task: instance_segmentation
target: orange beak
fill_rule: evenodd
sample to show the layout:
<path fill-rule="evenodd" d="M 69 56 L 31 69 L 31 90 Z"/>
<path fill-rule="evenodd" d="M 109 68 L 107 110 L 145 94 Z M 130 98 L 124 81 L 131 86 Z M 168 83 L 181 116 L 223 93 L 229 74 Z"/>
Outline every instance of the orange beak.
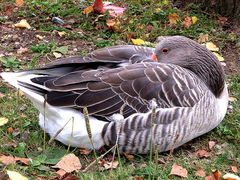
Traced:
<path fill-rule="evenodd" d="M 157 57 L 155 53 L 153 53 L 151 57 L 152 60 L 157 62 Z"/>

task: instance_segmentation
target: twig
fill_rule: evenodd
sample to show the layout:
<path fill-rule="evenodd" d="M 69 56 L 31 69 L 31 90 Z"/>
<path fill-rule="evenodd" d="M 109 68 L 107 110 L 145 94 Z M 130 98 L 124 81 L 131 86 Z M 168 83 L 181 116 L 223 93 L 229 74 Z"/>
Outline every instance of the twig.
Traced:
<path fill-rule="evenodd" d="M 67 154 L 69 152 L 71 145 L 71 144 L 73 137 L 74 121 L 74 117 L 72 117 L 72 129 L 70 138 L 69 143 L 67 150 Z"/>
<path fill-rule="evenodd" d="M 107 154 L 113 150 L 115 148 L 116 144 L 114 146 L 107 151 L 92 162 L 83 170 L 81 171 L 83 172 L 87 172 L 94 164 L 100 160 Z"/>
<path fill-rule="evenodd" d="M 57 131 L 54 136 L 52 136 L 48 143 L 50 145 L 52 142 L 59 134 L 65 127 L 69 122 L 71 119 L 69 119 L 64 125 L 64 126 Z"/>

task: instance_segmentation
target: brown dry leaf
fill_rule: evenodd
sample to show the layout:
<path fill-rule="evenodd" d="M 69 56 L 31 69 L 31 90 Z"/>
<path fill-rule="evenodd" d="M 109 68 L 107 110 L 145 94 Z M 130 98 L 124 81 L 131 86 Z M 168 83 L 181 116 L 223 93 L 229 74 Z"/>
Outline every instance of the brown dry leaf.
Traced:
<path fill-rule="evenodd" d="M 180 177 L 184 177 L 187 178 L 187 175 L 188 173 L 186 169 L 182 167 L 175 163 L 174 163 L 171 170 L 170 175 L 175 175 Z"/>
<path fill-rule="evenodd" d="M 219 53 L 215 52 L 212 53 L 217 57 L 217 58 L 220 62 L 224 61 L 224 59 Z"/>
<path fill-rule="evenodd" d="M 4 165 L 15 164 L 16 163 L 15 158 L 12 156 L 0 155 L 0 163 L 1 161 Z"/>
<path fill-rule="evenodd" d="M 198 168 L 196 172 L 195 173 L 196 176 L 201 177 L 205 177 L 206 175 L 205 171 L 201 168 Z"/>
<path fill-rule="evenodd" d="M 115 161 L 111 162 L 113 161 L 110 162 L 103 159 L 103 161 L 102 159 L 99 163 L 101 167 L 100 169 L 102 170 L 115 169 L 116 169 L 119 163 L 117 162 L 119 161 Z"/>
<path fill-rule="evenodd" d="M 55 173 L 58 174 L 59 178 L 61 178 L 68 172 L 64 171 L 66 170 L 60 169 Z"/>
<path fill-rule="evenodd" d="M 210 35 L 206 34 L 201 33 L 198 38 L 198 43 L 204 43 L 208 41 L 209 40 L 209 36 Z"/>
<path fill-rule="evenodd" d="M 14 6 L 10 4 L 9 4 L 5 6 L 4 5 L 3 11 L 3 15 L 6 16 L 11 16 L 13 12 L 14 8 Z"/>
<path fill-rule="evenodd" d="M 15 1 L 16 3 L 17 8 L 18 7 L 22 7 L 24 3 L 24 0 L 17 0 Z"/>
<path fill-rule="evenodd" d="M 133 180 L 142 180 L 144 179 L 140 176 L 134 176 Z"/>
<path fill-rule="evenodd" d="M 62 57 L 62 54 L 57 52 L 53 52 L 53 55 L 56 57 L 54 58 L 58 58 L 57 59 Z"/>
<path fill-rule="evenodd" d="M 43 40 L 44 37 L 40 35 L 36 35 L 36 38 L 40 39 L 38 40 Z"/>
<path fill-rule="evenodd" d="M 30 29 L 31 27 L 28 22 L 24 19 L 23 19 L 18 23 L 17 23 L 13 25 L 17 28 L 25 28 Z"/>
<path fill-rule="evenodd" d="M 225 180 L 240 180 L 240 177 L 234 174 L 228 173 L 224 175 L 223 178 Z"/>
<path fill-rule="evenodd" d="M 206 177 L 205 180 L 216 180 L 214 176 L 212 175 L 210 175 Z"/>
<path fill-rule="evenodd" d="M 121 24 L 119 20 L 117 19 L 107 19 L 106 24 L 107 25 L 109 29 L 113 30 L 115 32 L 119 32 L 120 30 L 120 26 Z"/>
<path fill-rule="evenodd" d="M 130 154 L 126 153 L 123 153 L 124 156 L 130 161 L 132 161 L 134 158 L 134 156 Z"/>
<path fill-rule="evenodd" d="M 21 47 L 17 50 L 17 54 L 22 54 L 28 52 L 28 48 L 23 48 Z"/>
<path fill-rule="evenodd" d="M 237 98 L 231 96 L 227 99 L 231 102 L 237 101 Z"/>
<path fill-rule="evenodd" d="M 228 20 L 228 18 L 227 17 L 223 17 L 221 15 L 218 19 L 218 23 L 221 25 L 225 25 Z"/>
<path fill-rule="evenodd" d="M 80 154 L 85 155 L 89 155 L 92 151 L 93 150 L 82 148 L 78 151 L 80 151 Z"/>
<path fill-rule="evenodd" d="M 238 168 L 235 166 L 230 166 L 232 172 L 237 173 L 238 172 Z"/>
<path fill-rule="evenodd" d="M 62 32 L 57 31 L 57 32 L 60 37 L 62 37 L 67 34 L 66 33 L 65 31 L 60 31 Z"/>
<path fill-rule="evenodd" d="M 203 150 L 199 150 L 195 152 L 195 155 L 200 158 L 204 158 L 205 156 L 205 158 L 210 157 L 210 153 L 208 151 L 201 149 Z"/>
<path fill-rule="evenodd" d="M 214 147 L 216 143 L 215 141 L 210 141 L 209 140 L 208 145 L 209 150 L 212 150 L 213 146 Z"/>
<path fill-rule="evenodd" d="M 182 24 L 185 28 L 189 28 L 192 24 L 192 18 L 188 16 L 187 15 L 184 19 L 184 22 L 183 20 Z"/>
<path fill-rule="evenodd" d="M 94 8 L 93 10 L 93 6 L 89 6 L 87 7 L 83 10 L 83 14 L 89 15 L 88 14 L 92 12 L 93 12 Z"/>
<path fill-rule="evenodd" d="M 70 173 L 74 171 L 80 170 L 82 166 L 78 157 L 71 153 L 72 154 L 69 154 L 65 156 L 54 166 L 53 167 L 53 168 L 57 168 L 65 170 L 68 173 Z"/>
<path fill-rule="evenodd" d="M 218 170 L 217 170 L 213 172 L 213 175 L 216 180 L 220 180 L 221 174 L 222 173 Z"/>
<path fill-rule="evenodd" d="M 14 128 L 11 127 L 7 128 L 7 132 L 11 134 L 12 134 L 14 130 L 12 129 Z"/>
<path fill-rule="evenodd" d="M 169 13 L 168 17 L 170 25 L 175 24 L 177 24 L 177 22 L 179 19 L 179 18 L 178 14 L 174 13 L 170 14 Z"/>
<path fill-rule="evenodd" d="M 25 165 L 29 165 L 30 158 L 29 160 L 29 158 L 25 158 L 15 157 L 15 161 L 18 161 Z"/>

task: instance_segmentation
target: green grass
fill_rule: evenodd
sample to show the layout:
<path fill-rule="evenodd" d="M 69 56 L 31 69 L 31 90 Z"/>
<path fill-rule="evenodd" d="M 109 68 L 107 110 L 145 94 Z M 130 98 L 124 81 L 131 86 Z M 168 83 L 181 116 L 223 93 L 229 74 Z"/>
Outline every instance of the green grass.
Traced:
<path fill-rule="evenodd" d="M 38 65 L 41 59 L 46 58 L 58 49 L 67 45 L 62 42 L 70 42 L 81 41 L 88 45 L 93 49 L 118 44 L 119 41 L 130 44 L 129 35 L 133 38 L 141 38 L 147 41 L 153 42 L 160 35 L 173 35 L 178 34 L 197 39 L 200 33 L 209 34 L 210 39 L 218 42 L 222 49 L 226 43 L 239 41 L 238 37 L 233 40 L 228 37 L 229 32 L 221 31 L 217 31 L 219 27 L 216 23 L 216 15 L 211 15 L 201 11 L 199 5 L 189 4 L 188 8 L 184 11 L 172 7 L 165 1 L 136 0 L 132 1 L 126 0 L 122 3 L 128 6 L 125 17 L 119 18 L 120 24 L 120 32 L 115 32 L 107 28 L 106 21 L 110 17 L 106 15 L 97 19 L 97 14 L 92 13 L 87 16 L 82 14 L 82 10 L 86 7 L 90 5 L 90 2 L 79 3 L 79 1 L 71 1 L 67 0 L 59 1 L 45 1 L 35 0 L 35 1 L 25 0 L 26 4 L 8 19 L 0 18 L 0 23 L 8 23 L 9 20 L 16 22 L 20 19 L 26 19 L 40 34 L 42 33 L 51 40 L 45 42 L 38 40 L 34 41 L 29 47 L 29 61 L 18 62 L 19 58 L 12 56 L 5 58 L 0 62 L 0 66 L 5 69 L 26 68 L 32 68 Z M 81 179 L 133 179 L 136 175 L 145 179 L 179 179 L 173 176 L 169 177 L 172 165 L 177 163 L 188 170 L 188 179 L 196 179 L 195 172 L 198 167 L 202 167 L 208 176 L 213 170 L 217 169 L 224 173 L 229 172 L 229 165 L 240 166 L 240 130 L 240 75 L 228 76 L 230 94 L 238 99 L 231 104 L 233 108 L 229 112 L 220 126 L 207 134 L 196 139 L 177 149 L 171 154 L 168 152 L 160 154 L 151 161 L 149 155 L 135 155 L 133 161 L 128 160 L 123 156 L 115 157 L 120 163 L 117 169 L 110 171 L 99 172 L 96 164 L 91 168 L 89 172 L 85 173 L 79 172 L 74 173 Z M 85 167 L 91 163 L 95 158 L 93 153 L 87 156 L 81 155 L 78 149 L 74 148 L 69 148 L 54 140 L 51 145 L 46 144 L 49 139 L 48 135 L 44 140 L 44 133 L 40 128 L 38 124 L 38 114 L 36 110 L 26 98 L 20 95 L 6 84 L 0 81 L 0 93 L 6 95 L 0 99 L 0 117 L 5 117 L 9 119 L 8 123 L 0 127 L 0 154 L 12 155 L 20 157 L 30 157 L 32 160 L 28 167 L 18 163 L 14 165 L 4 166 L 0 165 L 0 171 L 11 170 L 17 171 L 33 179 L 37 176 L 48 178 L 56 175 L 56 170 L 51 167 L 65 154 L 72 152 L 79 157 L 82 164 Z M 193 154 L 199 149 L 207 149 L 208 140 L 212 140 L 217 143 L 211 152 L 211 157 L 200 159 Z M 72 30 L 62 26 L 54 25 L 50 19 L 55 16 L 59 17 L 67 22 L 73 18 L 75 23 L 70 23 Z M 182 23 L 185 16 L 196 16 L 198 19 L 197 23 L 187 28 L 183 28 Z M 168 15 L 172 13 L 176 13 L 180 16 L 179 23 L 174 26 L 168 26 Z M 61 38 L 54 36 L 55 31 L 64 31 L 68 34 Z M 83 55 L 88 54 L 88 49 L 84 47 L 76 53 Z M 9 47 L 4 47 L 4 52 L 13 52 L 13 41 Z M 63 49 L 67 56 L 71 49 L 70 44 L 67 49 Z M 5 5 L 5 2 L 0 2 L 0 9 L 3 10 L 1 5 Z M 9 133 L 8 128 L 13 128 L 13 133 Z M 97 156 L 102 155 L 98 151 Z M 111 158 L 111 154 L 105 157 Z"/>

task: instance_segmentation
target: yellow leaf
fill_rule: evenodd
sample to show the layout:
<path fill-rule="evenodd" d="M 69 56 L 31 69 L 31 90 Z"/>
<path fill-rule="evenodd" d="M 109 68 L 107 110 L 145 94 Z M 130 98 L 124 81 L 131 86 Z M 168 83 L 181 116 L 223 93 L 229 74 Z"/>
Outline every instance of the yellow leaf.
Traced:
<path fill-rule="evenodd" d="M 11 171 L 7 170 L 7 173 L 10 179 L 11 180 L 28 180 L 28 178 L 24 176 L 17 172 L 13 171 Z"/>
<path fill-rule="evenodd" d="M 220 62 L 224 61 L 224 58 L 219 54 L 215 52 L 212 53 L 217 57 L 217 58 Z"/>
<path fill-rule="evenodd" d="M 174 13 L 168 15 L 169 23 L 172 24 L 177 24 L 177 22 L 179 19 L 179 18 L 178 14 Z"/>
<path fill-rule="evenodd" d="M 1 126 L 5 125 L 8 121 L 9 120 L 5 117 L 0 117 L 0 126 Z"/>
<path fill-rule="evenodd" d="M 198 20 L 199 19 L 195 16 L 190 17 L 192 18 L 192 24 L 195 24 Z"/>
<path fill-rule="evenodd" d="M 134 45 L 141 45 L 145 44 L 145 41 L 141 39 L 131 39 Z"/>
<path fill-rule="evenodd" d="M 53 54 L 55 57 L 56 58 L 61 58 L 62 56 L 62 54 L 57 52 L 53 52 Z"/>
<path fill-rule="evenodd" d="M 43 40 L 44 37 L 40 35 L 36 35 L 36 38 L 40 39 L 38 40 Z"/>
<path fill-rule="evenodd" d="M 83 10 L 83 14 L 86 14 L 87 15 L 93 11 L 93 6 L 89 6 L 87 7 Z"/>
<path fill-rule="evenodd" d="M 23 19 L 18 23 L 17 23 L 13 25 L 17 28 L 25 28 L 30 29 L 31 27 L 25 19 Z"/>
<path fill-rule="evenodd" d="M 24 2 L 24 0 L 16 0 L 16 6 L 19 7 L 23 6 Z"/>
<path fill-rule="evenodd" d="M 211 51 L 213 51 L 218 52 L 219 50 L 219 49 L 216 45 L 211 42 L 207 42 L 206 44 L 206 48 L 210 50 Z"/>
<path fill-rule="evenodd" d="M 60 37 L 64 37 L 62 36 L 66 35 L 66 32 L 63 31 L 59 32 L 60 31 L 57 32 Z"/>

